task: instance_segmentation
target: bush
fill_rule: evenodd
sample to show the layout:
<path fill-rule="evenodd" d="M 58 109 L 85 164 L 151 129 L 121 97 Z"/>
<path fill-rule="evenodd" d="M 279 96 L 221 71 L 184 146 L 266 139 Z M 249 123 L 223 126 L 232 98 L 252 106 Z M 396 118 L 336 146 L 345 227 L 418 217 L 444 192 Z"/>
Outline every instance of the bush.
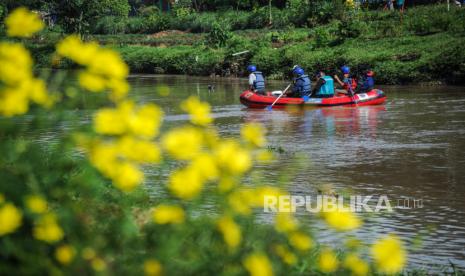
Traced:
<path fill-rule="evenodd" d="M 308 0 L 288 0 L 290 1 L 286 1 L 286 10 L 285 8 L 287 20 L 295 26 L 303 26 L 307 24 L 307 18 L 309 17 L 311 4 L 310 4 Z"/>
<path fill-rule="evenodd" d="M 126 33 L 134 34 L 139 33 L 146 33 L 148 32 L 148 28 L 147 21 L 146 17 L 129 17 L 127 20 Z"/>
<path fill-rule="evenodd" d="M 137 46 L 129 46 L 117 49 L 122 55 L 123 59 L 127 62 L 132 72 L 154 73 L 179 74 L 185 74 L 208 75 L 215 72 L 216 68 L 220 68 L 224 58 L 224 51 L 209 50 L 204 48 L 196 47 L 179 46 L 167 48 L 161 48 Z"/>
<path fill-rule="evenodd" d="M 150 15 L 150 16 L 146 18 L 146 23 L 147 25 L 146 32 L 153 33 L 163 31 L 169 29 L 170 25 L 170 15 L 162 12 L 158 12 L 158 13 Z"/>
<path fill-rule="evenodd" d="M 122 17 L 110 16 L 106 16 L 101 18 L 95 23 L 95 24 L 91 26 L 91 32 L 95 34 L 124 34 L 126 31 L 126 29 L 128 22 L 127 18 Z"/>
<path fill-rule="evenodd" d="M 286 67 L 286 62 L 283 58 L 283 50 L 279 49 L 275 49 L 267 47 L 262 47 L 264 48 L 259 49 L 257 53 L 253 57 L 251 61 L 254 64 L 256 64 L 258 69 L 264 73 L 269 75 L 274 72 L 282 72 L 284 67 Z"/>
<path fill-rule="evenodd" d="M 217 23 L 216 23 L 214 24 L 213 24 L 212 28 L 206 37 L 206 43 L 211 46 L 216 48 L 225 46 L 228 40 L 232 37 L 232 33 L 229 31 L 228 27 L 223 26 Z"/>

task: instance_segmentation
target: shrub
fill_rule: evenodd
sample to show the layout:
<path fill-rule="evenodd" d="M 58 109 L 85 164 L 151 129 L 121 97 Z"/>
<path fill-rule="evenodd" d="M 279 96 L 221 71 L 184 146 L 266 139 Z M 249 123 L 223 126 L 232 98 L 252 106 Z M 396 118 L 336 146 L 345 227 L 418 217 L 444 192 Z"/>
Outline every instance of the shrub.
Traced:
<path fill-rule="evenodd" d="M 152 33 L 163 31 L 169 29 L 170 23 L 170 15 L 167 14 L 162 12 L 158 12 L 158 13 L 150 15 L 150 16 L 146 18 L 146 21 L 147 27 L 146 31 Z"/>
<path fill-rule="evenodd" d="M 228 27 L 223 26 L 217 23 L 213 24 L 212 28 L 206 37 L 206 43 L 211 46 L 216 47 L 221 47 L 225 46 L 228 40 L 232 37 L 232 33 L 229 31 Z"/>
<path fill-rule="evenodd" d="M 126 18 L 113 16 L 106 16 L 97 20 L 95 24 L 91 26 L 91 32 L 95 34 L 122 34 L 126 32 L 127 20 Z"/>
<path fill-rule="evenodd" d="M 133 34 L 138 33 L 147 33 L 148 31 L 147 17 L 129 17 L 127 20 L 126 32 L 129 33 Z"/>
<path fill-rule="evenodd" d="M 275 49 L 268 47 L 261 47 L 258 51 L 253 57 L 251 61 L 252 63 L 257 65 L 257 68 L 266 74 L 270 74 L 273 72 L 278 72 L 282 71 L 283 67 L 285 67 L 285 60 L 282 58 L 283 54 L 283 49 Z"/>
<path fill-rule="evenodd" d="M 295 26 L 301 26 L 305 25 L 308 17 L 310 13 L 310 9 L 311 5 L 308 0 L 288 0 L 290 1 L 286 1 L 286 10 L 285 8 L 287 20 Z"/>

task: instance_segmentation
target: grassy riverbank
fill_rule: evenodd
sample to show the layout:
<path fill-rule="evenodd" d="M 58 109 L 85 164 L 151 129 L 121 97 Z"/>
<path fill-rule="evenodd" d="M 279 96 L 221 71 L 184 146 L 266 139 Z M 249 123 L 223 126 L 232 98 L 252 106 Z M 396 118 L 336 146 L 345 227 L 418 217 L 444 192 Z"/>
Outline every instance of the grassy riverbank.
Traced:
<path fill-rule="evenodd" d="M 184 31 L 166 31 L 150 34 L 88 35 L 89 40 L 96 40 L 119 51 L 133 72 L 202 75 L 245 75 L 244 69 L 248 63 L 255 63 L 269 78 L 278 79 L 288 77 L 289 69 L 295 64 L 299 64 L 311 72 L 320 69 L 333 73 L 343 64 L 349 64 L 357 74 L 369 68 L 375 70 L 378 84 L 437 83 L 463 84 L 465 79 L 465 52 L 463 46 L 465 39 L 465 9 L 454 8 L 448 11 L 445 5 L 434 5 L 408 9 L 405 13 L 380 11 L 354 11 L 324 24 L 308 28 L 250 29 L 230 31 L 239 28 L 232 24 L 216 24 L 209 27 L 195 28 L 196 33 L 183 27 L 177 26 Z M 52 45 L 61 35 L 50 32 L 35 40 L 32 46 L 34 54 L 40 66 L 48 67 L 53 49 Z M 239 56 L 232 56 L 233 53 L 247 50 L 250 52 Z M 67 68 L 70 64 L 60 64 L 59 67 Z"/>

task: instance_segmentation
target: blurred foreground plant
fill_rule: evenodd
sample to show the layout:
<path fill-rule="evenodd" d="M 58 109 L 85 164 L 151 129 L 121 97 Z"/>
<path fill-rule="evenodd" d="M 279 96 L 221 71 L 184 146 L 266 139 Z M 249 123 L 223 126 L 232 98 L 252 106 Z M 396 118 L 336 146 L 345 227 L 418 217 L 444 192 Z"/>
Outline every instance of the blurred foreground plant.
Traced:
<path fill-rule="evenodd" d="M 254 164 L 271 162 L 272 156 L 261 148 L 266 145 L 265 128 L 256 124 L 247 124 L 241 129 L 241 139 L 221 138 L 213 125 L 209 105 L 194 97 L 187 98 L 180 107 L 189 114 L 190 123 L 169 130 L 158 138 L 163 115 L 162 108 L 152 103 L 139 105 L 128 98 L 129 85 L 126 80 L 128 69 L 118 54 L 93 42 L 84 42 L 77 36 L 71 35 L 57 44 L 57 59 L 67 58 L 79 65 L 78 82 L 80 89 L 92 92 L 84 95 L 97 102 L 102 99 L 106 106 L 95 111 L 91 122 L 82 119 L 82 113 L 71 113 L 70 109 L 79 106 L 78 87 L 64 87 L 53 94 L 47 92 L 45 81 L 35 77 L 32 71 L 32 61 L 27 50 L 20 43 L 0 42 L 0 180 L 0 270 L 2 274 L 116 274 L 179 275 L 192 274 L 257 275 L 327 273 L 368 274 L 372 268 L 385 273 L 398 273 L 405 264 L 406 254 L 398 238 L 390 236 L 377 242 L 371 250 L 375 263 L 372 267 L 359 256 L 369 251 L 363 247 L 345 247 L 343 241 L 335 248 L 347 250 L 339 254 L 326 247 L 320 251 L 318 243 L 291 213 L 278 213 L 271 224 L 257 220 L 265 196 L 286 194 L 283 187 L 274 187 L 261 184 L 245 185 L 244 177 L 252 171 Z M 164 195 L 154 205 L 142 183 L 149 181 L 143 168 L 157 170 L 169 160 L 176 163 L 176 167 L 167 178 L 166 185 L 155 183 L 156 189 Z M 329 226 L 345 233 L 360 227 L 361 221 L 355 214 L 336 210 L 322 216 Z M 17 20 L 18 12 L 13 12 L 7 20 L 7 27 L 14 30 L 20 27 L 26 36 L 38 30 L 35 15 L 22 9 L 26 21 Z M 29 134 L 43 126 L 59 129 L 55 141 L 48 143 Z M 205 203 L 214 213 L 206 214 Z"/>

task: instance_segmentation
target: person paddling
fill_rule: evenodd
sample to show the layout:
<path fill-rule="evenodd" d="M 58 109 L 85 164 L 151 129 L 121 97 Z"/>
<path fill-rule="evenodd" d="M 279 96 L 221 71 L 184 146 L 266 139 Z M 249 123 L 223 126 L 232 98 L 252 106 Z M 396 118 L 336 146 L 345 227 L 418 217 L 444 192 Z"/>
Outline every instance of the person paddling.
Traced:
<path fill-rule="evenodd" d="M 328 76 L 327 77 L 323 71 L 319 71 L 316 73 L 316 77 L 317 81 L 313 89 L 310 97 L 315 98 L 326 98 L 333 97 L 334 95 L 334 81 L 332 77 Z"/>
<path fill-rule="evenodd" d="M 255 65 L 249 65 L 246 69 L 250 72 L 249 77 L 249 89 L 254 92 L 260 94 L 265 94 L 265 80 L 263 75 L 262 72 L 258 71 Z"/>
<path fill-rule="evenodd" d="M 307 96 L 310 94 L 311 90 L 311 83 L 310 79 L 305 73 L 303 69 L 299 67 L 295 67 L 292 72 L 294 76 L 292 92 L 286 94 L 290 97 L 300 97 Z"/>
<path fill-rule="evenodd" d="M 357 85 L 356 81 L 351 77 L 350 72 L 350 67 L 349 67 L 345 65 L 341 67 L 341 70 L 343 74 L 343 80 L 341 81 L 339 77 L 336 75 L 334 75 L 334 78 L 337 82 L 342 88 L 342 91 L 338 89 L 335 91 L 339 92 L 344 93 L 350 92 L 351 93 L 356 90 Z"/>
<path fill-rule="evenodd" d="M 357 93 L 366 93 L 372 90 L 373 90 L 375 82 L 373 76 L 374 76 L 374 72 L 370 70 L 368 70 L 365 75 L 364 80 L 362 86 L 359 87 Z"/>

